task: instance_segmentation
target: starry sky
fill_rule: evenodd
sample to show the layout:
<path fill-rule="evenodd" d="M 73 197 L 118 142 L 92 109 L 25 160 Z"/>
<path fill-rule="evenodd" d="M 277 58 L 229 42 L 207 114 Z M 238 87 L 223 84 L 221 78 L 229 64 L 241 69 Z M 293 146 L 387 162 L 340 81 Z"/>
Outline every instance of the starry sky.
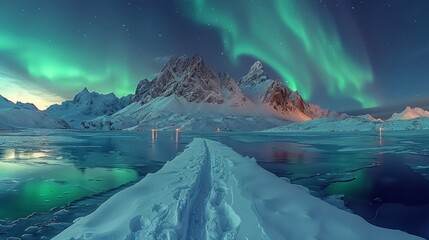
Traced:
<path fill-rule="evenodd" d="M 120 97 L 132 93 L 140 79 L 153 79 L 170 56 L 192 55 L 196 53 L 203 57 L 207 65 L 218 71 L 227 72 L 237 80 L 247 72 L 254 61 L 261 60 L 271 78 L 283 80 L 291 89 L 299 91 L 304 98 L 323 107 L 339 111 L 362 109 L 429 99 L 426 92 L 429 87 L 429 11 L 429 1 L 425 0 L 193 0 L 131 0 L 127 1 L 101 0 L 37 0 L 3 0 L 0 9 L 0 94 L 14 101 L 34 102 L 41 109 L 72 97 L 84 87 L 103 93 L 113 92 Z"/>

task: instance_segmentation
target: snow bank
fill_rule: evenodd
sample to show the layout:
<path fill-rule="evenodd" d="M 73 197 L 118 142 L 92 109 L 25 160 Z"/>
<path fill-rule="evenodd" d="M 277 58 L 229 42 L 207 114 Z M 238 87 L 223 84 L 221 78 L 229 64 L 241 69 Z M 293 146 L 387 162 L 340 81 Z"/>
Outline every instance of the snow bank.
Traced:
<path fill-rule="evenodd" d="M 157 173 L 148 175 L 138 183 L 118 193 L 103 204 L 93 213 L 77 221 L 54 239 L 116 239 L 263 239 L 351 239 L 418 239 L 419 238 L 397 230 L 388 230 L 371 225 L 358 216 L 339 209 L 310 195 L 305 191 L 277 177 L 258 166 L 255 160 L 241 156 L 229 148 L 217 142 L 201 139 L 195 139 L 184 152 L 168 163 Z"/>

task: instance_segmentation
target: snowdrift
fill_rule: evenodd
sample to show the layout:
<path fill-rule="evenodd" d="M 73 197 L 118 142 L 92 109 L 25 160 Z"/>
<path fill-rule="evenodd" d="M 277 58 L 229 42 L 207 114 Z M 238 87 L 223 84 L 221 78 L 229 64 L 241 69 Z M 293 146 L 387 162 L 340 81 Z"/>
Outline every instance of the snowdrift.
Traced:
<path fill-rule="evenodd" d="M 184 152 L 168 163 L 157 173 L 148 175 L 138 183 L 116 194 L 99 207 L 94 213 L 78 220 L 70 227 L 54 238 L 59 240 L 70 239 L 146 239 L 301 239 L 346 239 L 350 240 L 357 239 L 421 239 L 400 231 L 384 229 L 369 224 L 360 217 L 336 208 L 310 195 L 303 188 L 290 184 L 258 166 L 255 160 L 241 156 L 229 148 L 217 142 L 201 139 L 195 139 Z"/>

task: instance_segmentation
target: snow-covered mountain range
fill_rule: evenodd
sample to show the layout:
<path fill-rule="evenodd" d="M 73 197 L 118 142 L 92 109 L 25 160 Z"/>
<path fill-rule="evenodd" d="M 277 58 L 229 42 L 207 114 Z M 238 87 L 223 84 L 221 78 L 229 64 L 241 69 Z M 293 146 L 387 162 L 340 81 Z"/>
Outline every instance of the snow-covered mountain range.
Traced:
<path fill-rule="evenodd" d="M 38 110 L 33 104 L 29 103 L 24 103 L 20 102 L 14 103 L 2 96 L 0 96 L 0 129 L 32 128 L 44 128 L 59 129 L 68 128 L 68 124 L 63 120 L 59 118 L 51 116 L 44 112 Z"/>
<path fill-rule="evenodd" d="M 217 73 L 205 65 L 203 60 L 198 54 L 191 57 L 183 56 L 178 58 L 172 57 L 165 65 L 156 78 L 151 81 L 144 79 L 138 85 L 131 104 L 111 116 L 103 116 L 90 121 L 84 121 L 84 127 L 94 129 L 118 129 L 147 130 L 152 128 L 163 129 L 172 129 L 177 128 L 198 131 L 212 131 L 216 129 L 240 131 L 245 131 L 261 129 L 282 125 L 288 122 L 302 121 L 327 116 L 338 117 L 339 115 L 304 101 L 298 92 L 293 91 L 280 81 L 270 79 L 265 75 L 262 64 L 258 61 L 250 69 L 249 73 L 244 76 L 238 83 L 226 73 Z"/>
<path fill-rule="evenodd" d="M 419 118 L 423 117 L 428 118 L 429 116 L 429 111 L 423 110 L 422 108 L 414 107 L 416 108 L 406 107 L 404 111 L 400 113 L 394 113 L 390 119 L 389 119 L 390 121 L 397 120 L 406 120 Z"/>
<path fill-rule="evenodd" d="M 82 122 L 86 120 L 90 120 L 100 116 L 111 115 L 121 109 L 128 105 L 131 101 L 132 95 L 120 98 L 116 97 L 113 93 L 107 94 L 100 94 L 96 92 L 91 92 L 86 88 L 85 88 L 75 96 L 73 100 L 69 100 L 64 102 L 60 105 L 53 105 L 44 111 L 50 115 L 58 117 L 67 121 L 70 126 L 74 128 L 82 128 Z"/>
<path fill-rule="evenodd" d="M 376 119 L 369 115 L 354 117 L 323 109 L 318 106 L 305 101 L 297 91 L 293 91 L 281 81 L 271 79 L 266 75 L 262 63 L 258 61 L 251 66 L 249 72 L 237 81 L 225 73 L 217 73 L 206 65 L 200 56 L 171 57 L 154 80 L 145 79 L 139 82 L 134 95 L 118 98 L 113 93 L 105 94 L 90 92 L 85 88 L 71 100 L 66 101 L 59 105 L 54 105 L 43 111 L 39 111 L 33 104 L 17 102 L 16 104 L 0 96 L 0 129 L 7 129 L 19 127 L 42 128 L 76 128 L 114 130 L 150 130 L 155 128 L 159 130 L 176 129 L 207 132 L 214 131 L 245 131 L 266 130 L 272 132 L 297 131 L 370 131 L 382 128 L 386 130 L 429 129 L 429 112 L 419 108 L 407 107 L 403 112 L 394 114 L 387 120 Z"/>
<path fill-rule="evenodd" d="M 270 129 L 264 130 L 266 132 L 279 132 L 302 131 L 308 131 L 325 132 L 330 131 L 334 132 L 357 131 L 380 131 L 380 127 L 382 131 L 403 130 L 418 130 L 429 129 L 429 112 L 417 107 L 416 108 L 406 107 L 404 111 L 400 113 L 395 113 L 388 119 L 384 121 L 380 119 L 377 119 L 368 114 L 361 116 L 349 116 L 345 118 L 323 118 L 311 120 L 303 122 L 288 124 Z"/>

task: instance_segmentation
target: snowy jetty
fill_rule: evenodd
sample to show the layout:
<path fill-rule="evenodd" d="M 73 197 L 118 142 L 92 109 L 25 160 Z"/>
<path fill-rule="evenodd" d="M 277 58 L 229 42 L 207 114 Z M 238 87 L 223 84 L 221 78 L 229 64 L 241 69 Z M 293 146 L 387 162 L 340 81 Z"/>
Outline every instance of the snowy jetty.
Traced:
<path fill-rule="evenodd" d="M 113 239 L 237 239 L 348 239 L 390 239 L 421 239 L 400 231 L 380 228 L 369 224 L 360 217 L 336 208 L 311 195 L 302 187 L 293 185 L 258 166 L 254 159 L 243 157 L 229 148 L 217 142 L 203 139 L 195 139 L 184 152 L 168 163 L 157 173 L 148 175 L 138 183 L 116 194 L 103 204 L 93 213 L 77 221 L 54 239 Z"/>

